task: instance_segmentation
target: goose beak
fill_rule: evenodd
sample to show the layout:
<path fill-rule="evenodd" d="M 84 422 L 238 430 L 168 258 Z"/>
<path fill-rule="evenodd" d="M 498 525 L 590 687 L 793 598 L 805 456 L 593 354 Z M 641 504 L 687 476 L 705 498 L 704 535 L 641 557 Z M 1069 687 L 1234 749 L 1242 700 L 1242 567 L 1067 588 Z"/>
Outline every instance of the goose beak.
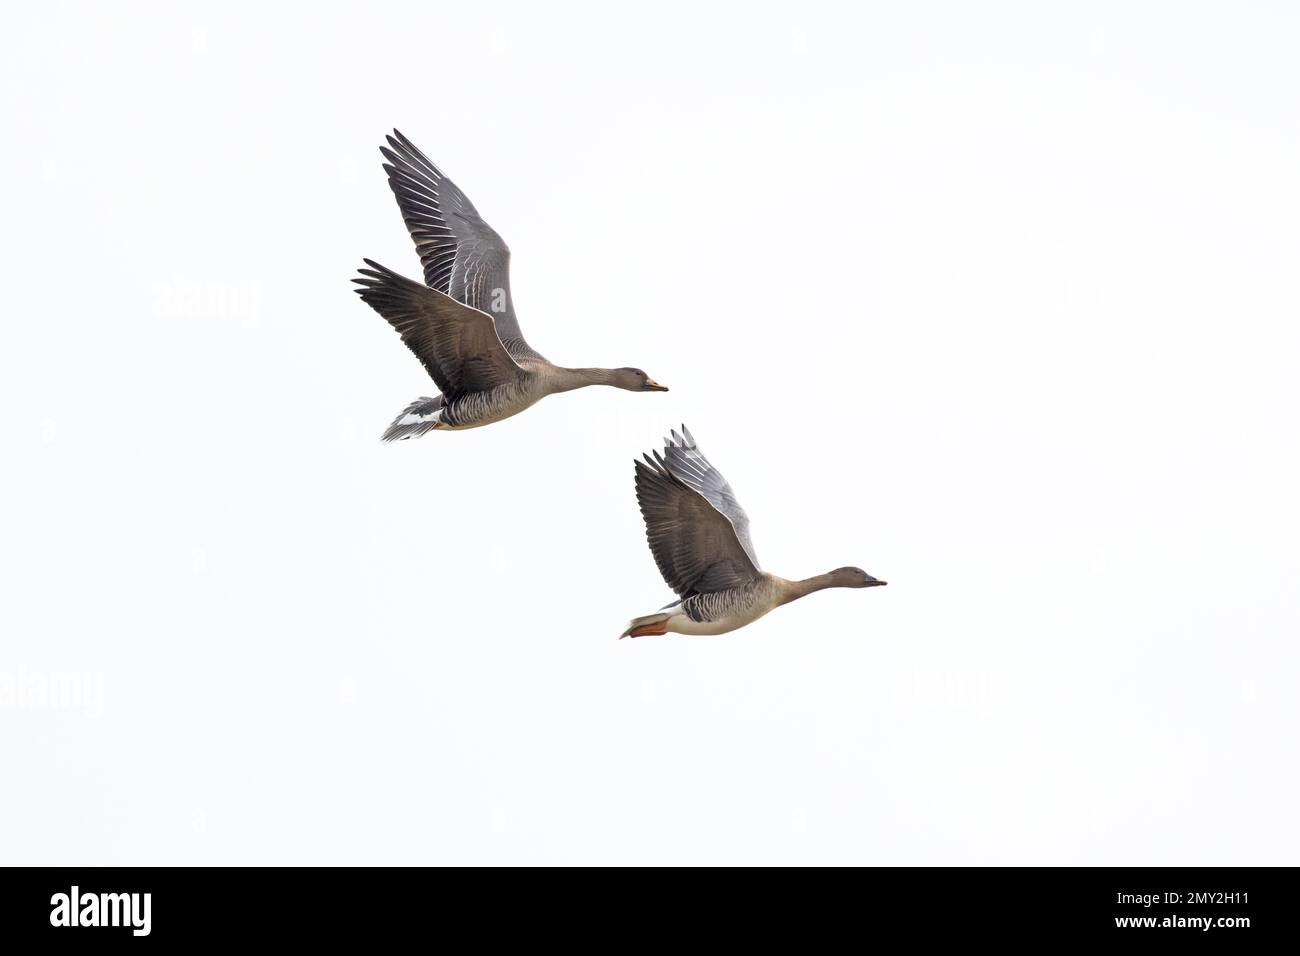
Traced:
<path fill-rule="evenodd" d="M 887 585 L 887 581 L 882 580 L 869 577 L 867 582 L 864 586 L 868 587 L 883 586 Z"/>
<path fill-rule="evenodd" d="M 647 377 L 645 384 L 645 389 L 651 391 L 666 392 L 670 390 L 668 388 Z"/>

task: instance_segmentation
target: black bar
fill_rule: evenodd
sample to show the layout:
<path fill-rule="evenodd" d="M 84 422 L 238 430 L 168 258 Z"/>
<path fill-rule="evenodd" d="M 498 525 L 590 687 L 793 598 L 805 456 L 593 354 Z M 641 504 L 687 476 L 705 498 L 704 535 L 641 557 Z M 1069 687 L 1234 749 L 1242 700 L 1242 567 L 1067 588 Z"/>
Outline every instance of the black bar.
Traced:
<path fill-rule="evenodd" d="M 449 933 L 478 932 L 483 945 L 519 934 L 537 944 L 588 941 L 693 939 L 687 928 L 698 924 L 706 940 L 732 944 L 743 940 L 824 943 L 845 932 L 864 945 L 894 939 L 1070 944 L 1127 941 L 1140 946 L 1207 942 L 1219 947 L 1288 942 L 1296 937 L 1292 869 L 1175 868 L 828 869 L 822 872 L 623 870 L 591 877 L 581 871 L 544 877 L 536 873 L 433 869 L 35 868 L 3 870 L 0 917 L 10 942 L 150 945 L 150 940 L 204 944 L 258 941 L 393 943 L 421 936 L 450 943 Z M 80 912 L 70 919 L 74 885 Z M 70 925 L 115 920 L 119 926 Z"/>

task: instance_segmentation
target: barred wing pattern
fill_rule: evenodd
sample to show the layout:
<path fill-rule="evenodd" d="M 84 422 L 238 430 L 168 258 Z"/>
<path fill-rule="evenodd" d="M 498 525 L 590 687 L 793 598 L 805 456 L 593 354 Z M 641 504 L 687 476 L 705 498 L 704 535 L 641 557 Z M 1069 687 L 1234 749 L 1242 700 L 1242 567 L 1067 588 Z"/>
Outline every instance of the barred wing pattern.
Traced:
<path fill-rule="evenodd" d="M 749 547 L 747 530 L 743 542 L 737 530 L 737 519 L 721 510 L 693 481 L 720 497 L 725 488 L 729 509 L 741 519 L 740 524 L 747 529 L 748 521 L 725 480 L 703 457 L 690 437 L 668 444 L 668 459 L 656 452 L 635 463 L 637 497 L 647 529 L 647 539 L 659 570 L 670 587 L 682 598 L 745 587 L 760 579 L 761 573 Z M 674 447 L 684 472 L 679 473 L 672 460 Z M 682 458 L 686 451 L 694 453 L 692 457 Z"/>
<path fill-rule="evenodd" d="M 731 522 L 738 540 L 756 569 L 760 566 L 749 532 L 749 520 L 726 479 L 705 457 L 687 427 L 683 423 L 681 435 L 673 429 L 670 438 L 665 438 L 664 458 L 671 472 L 704 497 Z"/>
<path fill-rule="evenodd" d="M 391 187 L 422 262 L 427 285 L 493 317 L 497 333 L 513 358 L 542 358 L 524 339 L 516 318 L 509 283 L 509 249 L 499 235 L 484 221 L 464 193 L 396 129 L 380 150 L 388 161 L 384 166 Z"/>

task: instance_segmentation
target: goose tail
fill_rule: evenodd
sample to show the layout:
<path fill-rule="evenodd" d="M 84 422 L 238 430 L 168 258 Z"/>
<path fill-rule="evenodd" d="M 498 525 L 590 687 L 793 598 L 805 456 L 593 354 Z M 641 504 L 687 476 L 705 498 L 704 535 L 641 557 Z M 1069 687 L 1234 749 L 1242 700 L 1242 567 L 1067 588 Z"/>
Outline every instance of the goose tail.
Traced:
<path fill-rule="evenodd" d="M 422 397 L 409 404 L 404 410 L 388 427 L 381 439 L 386 442 L 416 438 L 441 425 L 441 413 L 443 409 L 443 396 Z"/>
<path fill-rule="evenodd" d="M 620 635 L 620 639 L 628 637 L 635 637 L 666 634 L 667 630 L 667 623 L 676 611 L 674 606 L 674 610 L 657 612 L 653 614 L 635 618 L 630 621 L 626 630 Z"/>

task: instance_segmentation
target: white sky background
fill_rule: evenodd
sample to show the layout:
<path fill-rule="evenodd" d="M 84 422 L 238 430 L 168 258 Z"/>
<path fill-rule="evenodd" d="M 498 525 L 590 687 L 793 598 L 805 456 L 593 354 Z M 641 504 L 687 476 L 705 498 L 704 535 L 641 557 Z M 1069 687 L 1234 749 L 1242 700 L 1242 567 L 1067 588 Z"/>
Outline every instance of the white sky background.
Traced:
<path fill-rule="evenodd" d="M 1284 4 L 955 4 L 563 6 L 423 3 L 309 8 L 31 5 L 10 11 L 0 46 L 5 345 L 0 352 L 0 425 L 5 433 L 0 666 L 4 863 L 1295 863 L 1300 445 L 1297 429 L 1300 13 Z M 377 147 L 396 124 L 454 178 L 514 249 L 513 288 L 525 334 L 549 358 L 568 365 L 638 365 L 673 389 L 665 396 L 592 389 L 551 399 L 505 424 L 387 447 L 377 436 L 408 400 L 435 389 L 392 331 L 348 290 L 362 255 L 416 278 L 419 266 L 383 177 Z M 791 578 L 854 563 L 891 582 L 887 589 L 818 593 L 728 637 L 615 641 L 626 620 L 667 602 L 633 497 L 631 460 L 683 420 L 738 490 L 765 568 Z"/>

